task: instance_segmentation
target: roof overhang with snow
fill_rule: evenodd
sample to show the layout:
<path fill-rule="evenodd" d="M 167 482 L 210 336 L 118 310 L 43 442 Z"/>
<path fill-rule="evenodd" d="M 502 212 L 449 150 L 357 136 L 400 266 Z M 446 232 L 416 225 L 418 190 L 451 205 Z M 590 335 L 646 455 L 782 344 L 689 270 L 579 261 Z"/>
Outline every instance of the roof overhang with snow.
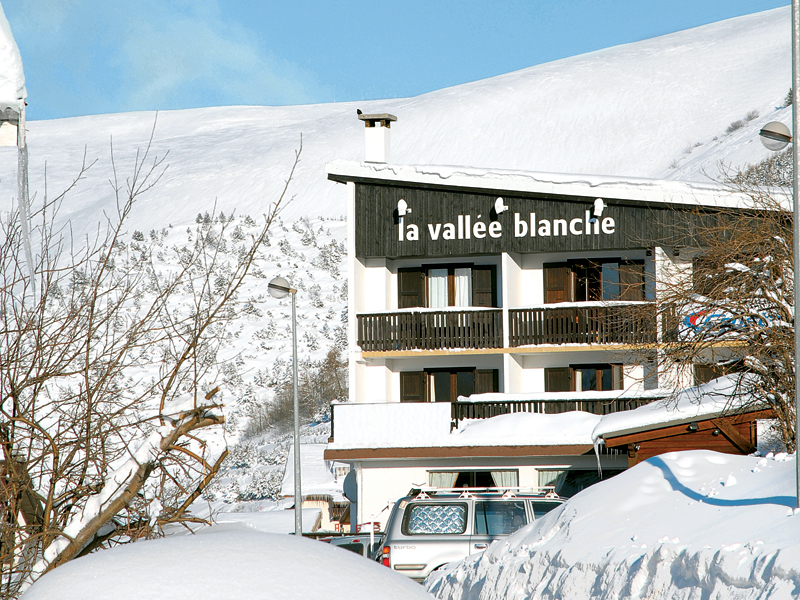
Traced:
<path fill-rule="evenodd" d="M 351 182 L 394 184 L 409 184 L 491 192 L 513 192 L 526 194 L 601 198 L 633 202 L 652 203 L 720 208 L 748 208 L 753 201 L 747 196 L 720 184 L 591 175 L 550 173 L 527 171 L 477 168 L 456 166 L 420 165 L 399 165 L 375 163 L 365 163 L 337 160 L 326 164 L 328 179 L 342 183 Z M 785 190 L 780 190 L 781 197 L 786 195 Z"/>

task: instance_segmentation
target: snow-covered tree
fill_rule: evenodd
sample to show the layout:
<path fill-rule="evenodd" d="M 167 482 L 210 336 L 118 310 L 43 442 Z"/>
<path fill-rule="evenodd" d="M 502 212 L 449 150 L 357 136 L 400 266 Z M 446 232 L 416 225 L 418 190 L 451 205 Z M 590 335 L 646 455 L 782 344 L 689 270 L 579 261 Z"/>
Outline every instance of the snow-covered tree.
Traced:
<path fill-rule="evenodd" d="M 665 261 L 657 301 L 664 328 L 664 341 L 659 352 L 660 371 L 680 373 L 676 381 L 707 378 L 733 372 L 742 372 L 736 392 L 737 403 L 770 406 L 776 411 L 781 436 L 786 447 L 793 451 L 795 438 L 794 385 L 795 372 L 793 336 L 795 320 L 793 305 L 794 284 L 793 279 L 792 216 L 783 193 L 777 190 L 740 183 L 735 190 L 749 199 L 747 210 L 720 210 L 705 218 L 706 227 L 689 232 L 677 231 L 677 236 L 693 235 L 702 249 L 692 257 L 691 270 Z"/>
<path fill-rule="evenodd" d="M 232 220 L 199 214 L 191 247 L 158 250 L 170 260 L 155 261 L 140 239 L 141 252 L 127 254 L 123 233 L 138 198 L 156 184 L 164 169 L 163 159 L 150 159 L 149 146 L 136 160 L 131 177 L 121 182 L 113 172 L 112 183 L 117 200 L 117 214 L 108 217 L 93 242 L 74 240 L 52 225 L 62 197 L 46 201 L 34 215 L 33 240 L 38 250 L 32 267 L 20 259 L 26 241 L 19 214 L 5 213 L 0 221 L 0 514 L 0 598 L 12 598 L 44 572 L 97 548 L 161 534 L 162 525 L 196 520 L 186 510 L 210 481 L 227 453 L 224 443 L 209 443 L 214 436 L 222 441 L 224 419 L 214 382 L 226 377 L 216 353 L 230 323 L 247 306 L 237 295 L 280 207 L 300 156 L 298 151 L 281 197 L 271 204 L 256 234 L 248 238 L 233 265 L 219 247 Z M 218 428 L 209 438 L 198 432 Z"/>

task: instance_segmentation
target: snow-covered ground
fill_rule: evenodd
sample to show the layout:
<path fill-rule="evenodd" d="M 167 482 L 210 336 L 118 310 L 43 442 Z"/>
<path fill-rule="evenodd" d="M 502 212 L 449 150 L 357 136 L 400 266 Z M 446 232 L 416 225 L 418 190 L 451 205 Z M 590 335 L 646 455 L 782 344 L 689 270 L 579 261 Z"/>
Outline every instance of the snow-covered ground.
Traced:
<path fill-rule="evenodd" d="M 348 551 L 317 541 L 261 532 L 241 524 L 230 524 L 207 529 L 195 535 L 179 536 L 127 545 L 74 560 L 44 576 L 24 594 L 25 600 L 108 600 L 245 600 L 261 598 L 294 600 L 431 600 L 422 587 L 403 576 Z"/>
<path fill-rule="evenodd" d="M 426 586 L 438 599 L 513 600 L 529 599 L 598 600 L 649 598 L 662 600 L 749 599 L 788 600 L 800 596 L 800 514 L 795 510 L 794 457 L 783 454 L 762 457 L 725 455 L 707 451 L 669 453 L 649 460 L 617 476 L 588 488 L 542 519 L 490 547 L 483 555 L 471 557 L 431 576 Z"/>

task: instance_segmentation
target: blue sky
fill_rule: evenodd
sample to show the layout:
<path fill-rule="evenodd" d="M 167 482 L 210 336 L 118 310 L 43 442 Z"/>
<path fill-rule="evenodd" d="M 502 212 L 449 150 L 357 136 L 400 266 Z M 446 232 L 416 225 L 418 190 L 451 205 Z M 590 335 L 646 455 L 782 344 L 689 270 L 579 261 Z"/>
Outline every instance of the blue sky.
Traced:
<path fill-rule="evenodd" d="M 641 40 L 753 12 L 789 5 L 789 0 L 406 0 L 402 3 L 359 0 L 55 0 L 0 0 L 22 55 L 28 93 L 28 119 L 44 119 L 115 112 L 227 105 L 286 105 L 412 96 L 611 46 Z"/>

